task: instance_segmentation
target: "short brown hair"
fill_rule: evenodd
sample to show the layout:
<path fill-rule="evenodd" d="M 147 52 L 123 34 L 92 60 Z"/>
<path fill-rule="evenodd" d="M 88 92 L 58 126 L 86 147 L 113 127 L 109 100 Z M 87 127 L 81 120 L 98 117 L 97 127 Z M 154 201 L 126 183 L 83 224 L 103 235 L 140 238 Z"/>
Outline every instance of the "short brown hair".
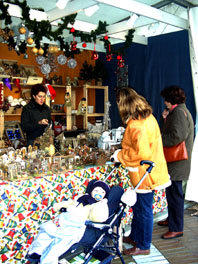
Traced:
<path fill-rule="evenodd" d="M 46 93 L 47 92 L 45 86 L 42 84 L 36 84 L 32 86 L 31 93 L 31 98 L 33 98 L 33 94 L 35 97 L 39 92 L 43 92 Z"/>
<path fill-rule="evenodd" d="M 134 89 L 127 87 L 120 89 L 117 94 L 116 99 L 122 121 L 126 124 L 127 120 L 131 118 L 132 119 L 136 120 L 140 119 L 144 119 L 149 116 L 152 112 L 152 108 L 148 103 L 145 98 L 137 93 Z"/>
<path fill-rule="evenodd" d="M 166 101 L 172 104 L 172 105 L 185 103 L 186 99 L 186 98 L 183 88 L 182 90 L 179 86 L 173 85 L 171 86 L 169 86 L 163 89 L 160 94 L 164 99 Z"/>

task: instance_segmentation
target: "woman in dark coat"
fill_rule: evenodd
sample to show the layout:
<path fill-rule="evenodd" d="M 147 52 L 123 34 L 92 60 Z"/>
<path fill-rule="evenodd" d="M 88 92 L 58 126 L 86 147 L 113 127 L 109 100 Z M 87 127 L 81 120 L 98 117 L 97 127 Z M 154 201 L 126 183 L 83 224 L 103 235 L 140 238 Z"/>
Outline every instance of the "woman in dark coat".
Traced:
<path fill-rule="evenodd" d="M 191 160 L 191 156 L 193 144 L 194 134 L 194 125 L 192 117 L 190 113 L 185 104 L 186 98 L 184 91 L 180 87 L 176 86 L 170 86 L 161 91 L 161 95 L 164 99 L 164 103 L 169 110 L 170 111 L 165 110 L 162 115 L 164 119 L 162 130 L 162 136 L 163 146 L 169 147 L 174 146 L 178 144 L 183 141 L 185 141 L 186 146 L 188 154 L 188 160 L 184 160 L 173 162 L 168 162 L 168 171 L 171 177 L 172 185 L 166 189 L 166 193 L 168 205 L 168 217 L 166 220 L 158 222 L 159 225 L 165 226 L 169 226 L 169 231 L 161 236 L 164 239 L 171 239 L 176 237 L 183 236 L 184 216 L 184 195 L 182 185 L 182 181 L 188 180 L 190 171 Z"/>
<path fill-rule="evenodd" d="M 32 145 L 33 145 L 35 139 L 43 134 L 45 129 L 51 122 L 51 112 L 49 107 L 45 104 L 46 96 L 46 91 L 45 87 L 41 84 L 37 84 L 32 87 L 31 92 L 31 100 L 27 105 L 23 107 L 21 118 L 21 124 L 22 130 L 26 133 L 27 139 L 27 146 Z"/>

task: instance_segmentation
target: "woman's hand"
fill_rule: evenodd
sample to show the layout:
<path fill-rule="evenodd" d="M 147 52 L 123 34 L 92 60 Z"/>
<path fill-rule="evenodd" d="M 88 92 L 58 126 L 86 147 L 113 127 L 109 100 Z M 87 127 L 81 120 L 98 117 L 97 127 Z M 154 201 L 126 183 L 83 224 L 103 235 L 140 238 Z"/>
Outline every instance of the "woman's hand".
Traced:
<path fill-rule="evenodd" d="M 43 119 L 39 121 L 38 124 L 43 125 L 48 125 L 48 119 Z"/>
<path fill-rule="evenodd" d="M 168 116 L 169 112 L 169 110 L 164 109 L 163 113 L 162 111 L 162 116 L 165 120 L 167 116 Z"/>

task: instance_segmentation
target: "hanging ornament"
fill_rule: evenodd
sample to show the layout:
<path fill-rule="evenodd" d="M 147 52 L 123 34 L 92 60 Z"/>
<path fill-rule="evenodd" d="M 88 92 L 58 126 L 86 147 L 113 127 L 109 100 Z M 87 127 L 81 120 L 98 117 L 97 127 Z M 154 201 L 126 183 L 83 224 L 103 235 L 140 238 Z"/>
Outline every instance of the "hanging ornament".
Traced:
<path fill-rule="evenodd" d="M 64 55 L 59 55 L 57 58 L 57 60 L 60 65 L 64 65 L 67 61 L 67 57 Z"/>
<path fill-rule="evenodd" d="M 106 56 L 106 60 L 109 61 L 111 61 L 113 58 L 113 54 L 111 52 L 111 45 L 109 42 L 109 51 Z"/>
<path fill-rule="evenodd" d="M 45 58 L 45 63 L 50 65 L 51 71 L 49 72 L 53 72 L 57 71 L 58 67 L 56 63 L 56 57 L 54 53 L 49 53 L 46 59 Z"/>
<path fill-rule="evenodd" d="M 35 47 L 33 47 L 32 50 L 33 53 L 36 54 L 38 53 L 38 49 Z"/>
<path fill-rule="evenodd" d="M 50 53 L 54 53 L 54 46 L 49 46 L 48 51 Z"/>
<path fill-rule="evenodd" d="M 82 45 L 83 48 L 86 48 L 87 46 L 88 45 L 84 42 Z"/>
<path fill-rule="evenodd" d="M 38 49 L 38 54 L 42 56 L 44 54 L 44 50 L 41 48 Z"/>
<path fill-rule="evenodd" d="M 56 46 L 54 46 L 54 51 L 56 54 L 59 50 L 60 49 Z"/>
<path fill-rule="evenodd" d="M 117 55 L 117 60 L 119 60 L 123 57 L 121 55 Z"/>
<path fill-rule="evenodd" d="M 122 55 L 120 61 L 119 59 L 117 64 L 119 68 L 123 68 L 125 66 L 125 62 L 122 58 Z"/>
<path fill-rule="evenodd" d="M 19 46 L 17 45 L 15 45 L 15 48 L 14 48 L 18 55 L 20 55 L 19 48 Z"/>
<path fill-rule="evenodd" d="M 95 51 L 93 51 L 92 54 L 92 58 L 93 60 L 97 60 L 99 57 L 98 53 Z"/>
<path fill-rule="evenodd" d="M 19 33 L 21 34 L 25 34 L 26 32 L 26 28 L 23 26 L 22 25 L 19 29 Z"/>
<path fill-rule="evenodd" d="M 77 65 L 77 61 L 76 60 L 72 58 L 73 59 L 69 59 L 67 62 L 67 66 L 72 69 L 74 69 Z"/>
<path fill-rule="evenodd" d="M 76 51 L 77 49 L 77 42 L 76 41 L 72 41 L 70 44 L 70 47 L 71 51 Z"/>
<path fill-rule="evenodd" d="M 30 46 L 31 45 L 34 43 L 34 40 L 30 37 L 27 38 L 27 42 Z"/>
<path fill-rule="evenodd" d="M 51 69 L 50 65 L 45 63 L 45 65 L 44 63 L 41 67 L 41 72 L 46 75 L 48 75 L 50 73 Z"/>
<path fill-rule="evenodd" d="M 75 28 L 73 26 L 70 30 L 70 33 L 74 33 L 75 32 Z"/>
<path fill-rule="evenodd" d="M 111 61 L 113 58 L 113 54 L 111 53 L 107 53 L 106 58 L 107 61 Z"/>
<path fill-rule="evenodd" d="M 45 58 L 42 56 L 37 56 L 36 59 L 37 63 L 41 65 L 42 64 L 45 62 Z"/>
<path fill-rule="evenodd" d="M 25 53 L 23 58 L 26 59 L 28 59 L 28 55 L 29 54 Z"/>
<path fill-rule="evenodd" d="M 96 50 L 95 51 L 96 47 L 96 45 L 94 42 L 94 51 L 92 51 L 92 55 L 91 59 L 96 60 L 100 57 L 99 56 Z"/>

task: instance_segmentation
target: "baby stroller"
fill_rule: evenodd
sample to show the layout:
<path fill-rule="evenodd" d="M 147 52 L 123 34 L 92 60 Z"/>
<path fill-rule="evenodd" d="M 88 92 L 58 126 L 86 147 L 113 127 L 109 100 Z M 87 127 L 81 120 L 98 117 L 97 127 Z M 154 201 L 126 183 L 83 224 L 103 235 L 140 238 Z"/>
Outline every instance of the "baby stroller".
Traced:
<path fill-rule="evenodd" d="M 65 259 L 69 260 L 83 252 L 83 259 L 81 263 L 88 264 L 92 259 L 92 258 L 96 259 L 102 264 L 109 264 L 114 258 L 118 256 L 123 264 L 125 263 L 119 248 L 119 242 L 120 234 L 119 230 L 122 218 L 124 214 L 124 210 L 127 205 L 134 205 L 129 201 L 123 201 L 122 196 L 123 198 L 124 190 L 119 186 L 112 186 L 108 197 L 109 217 L 106 222 L 102 223 L 97 223 L 89 221 L 86 222 L 86 229 L 84 234 L 81 240 L 77 243 L 71 246 L 63 255 L 59 257 L 59 260 Z M 148 161 L 141 161 L 140 165 L 147 164 L 148 166 L 146 172 L 138 184 L 133 191 L 134 195 L 136 195 L 136 190 L 140 185 L 145 178 L 151 171 L 155 163 Z M 121 164 L 115 164 L 114 168 L 106 178 L 105 180 L 107 180 L 113 172 Z M 91 180 L 87 187 L 90 189 L 95 180 Z M 39 263 L 39 260 L 35 260 L 29 259 L 30 263 Z"/>

